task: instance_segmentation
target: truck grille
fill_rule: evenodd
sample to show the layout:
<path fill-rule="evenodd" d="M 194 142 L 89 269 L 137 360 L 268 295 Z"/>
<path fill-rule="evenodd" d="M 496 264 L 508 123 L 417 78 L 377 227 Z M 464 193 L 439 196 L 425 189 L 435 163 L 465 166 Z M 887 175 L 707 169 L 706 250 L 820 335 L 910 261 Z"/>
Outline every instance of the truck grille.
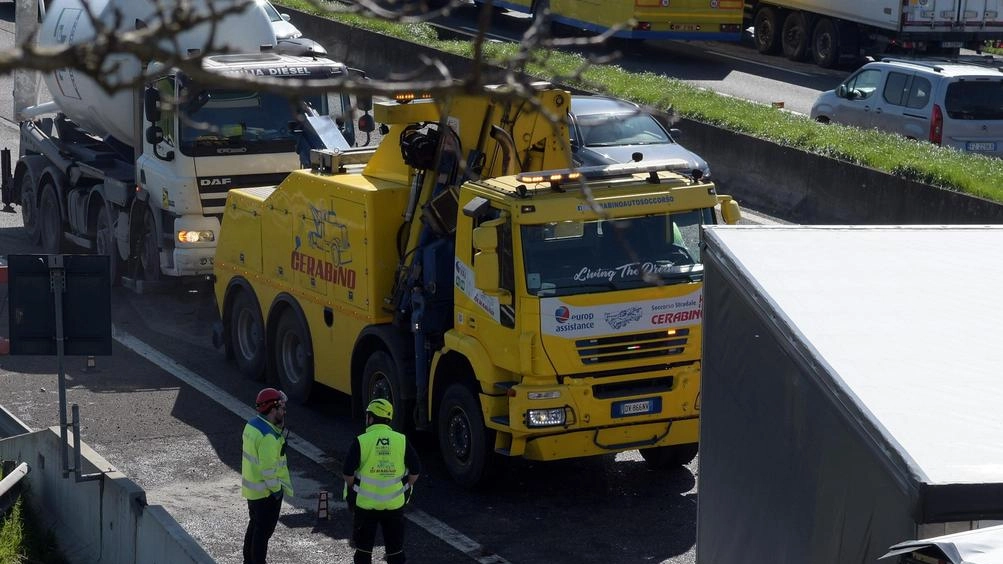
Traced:
<path fill-rule="evenodd" d="M 598 338 L 582 339 L 575 342 L 576 349 L 583 364 L 592 365 L 603 363 L 636 360 L 656 357 L 682 354 L 688 342 L 689 329 L 678 329 L 674 331 L 660 331 Z"/>

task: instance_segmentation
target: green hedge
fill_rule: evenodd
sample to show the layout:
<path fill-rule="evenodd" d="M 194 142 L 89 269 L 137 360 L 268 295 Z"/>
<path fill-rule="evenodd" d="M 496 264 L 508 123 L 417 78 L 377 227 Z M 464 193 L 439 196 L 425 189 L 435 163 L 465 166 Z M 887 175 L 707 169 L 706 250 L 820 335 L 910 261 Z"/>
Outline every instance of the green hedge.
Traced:
<path fill-rule="evenodd" d="M 960 191 L 1003 203 L 1003 159 L 965 153 L 876 131 L 843 126 L 818 124 L 803 116 L 755 103 L 717 94 L 674 79 L 651 73 L 632 73 L 614 65 L 594 66 L 582 55 L 559 51 L 540 49 L 532 53 L 524 69 L 531 75 L 586 90 L 601 92 L 664 110 L 695 120 L 710 123 L 789 146 L 885 171 L 917 181 Z M 470 42 L 439 39 L 434 27 L 423 24 L 398 24 L 348 13 L 320 10 L 307 0 L 280 0 L 281 4 L 309 13 L 324 15 L 343 23 L 430 46 L 458 55 L 473 56 Z M 490 42 L 484 45 L 484 52 L 490 62 L 506 65 L 520 55 L 516 44 Z"/>

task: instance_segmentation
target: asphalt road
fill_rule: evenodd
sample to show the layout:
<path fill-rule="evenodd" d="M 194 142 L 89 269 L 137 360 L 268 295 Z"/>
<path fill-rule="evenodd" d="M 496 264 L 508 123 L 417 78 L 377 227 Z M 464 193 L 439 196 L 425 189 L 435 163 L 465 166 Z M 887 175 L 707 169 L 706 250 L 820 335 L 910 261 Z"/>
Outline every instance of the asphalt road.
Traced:
<path fill-rule="evenodd" d="M 84 372 L 84 358 L 67 358 L 68 402 L 80 405 L 83 440 L 147 491 L 149 503 L 165 505 L 182 525 L 221 563 L 240 563 L 240 547 L 247 511 L 239 493 L 240 433 L 260 383 L 247 381 L 211 346 L 210 327 L 216 316 L 211 296 L 204 288 L 187 287 L 161 294 L 139 295 L 117 288 L 113 297 L 114 355 L 97 359 L 97 371 Z M 408 549 L 412 562 L 613 563 L 649 562 L 679 564 L 695 562 L 695 526 L 699 461 L 670 472 L 651 472 L 636 453 L 552 463 L 505 462 L 500 481 L 483 491 L 469 492 L 455 487 L 446 475 L 433 440 L 420 434 L 415 439 L 426 468 L 409 514 Z M 340 460 L 355 431 L 345 396 L 328 391 L 308 406 L 291 408 L 288 424 L 297 437 L 290 462 L 297 494 L 287 501 L 271 548 L 271 562 L 350 562 L 348 514 L 339 503 L 332 503 L 332 520 L 315 521 L 318 491 L 341 492 Z M 54 357 L 0 357 L 0 396 L 4 406 L 34 429 L 59 423 Z M 0 255 L 41 252 L 21 234 L 19 213 L 0 213 Z M 0 97 L 0 147 L 16 147 L 16 129 L 11 121 L 10 98 Z M 12 45 L 13 22 L 11 3 L 0 3 L 0 48 Z M 6 300 L 0 306 L 0 335 L 7 335 Z M 0 91 L 10 92 L 10 77 L 0 77 Z"/>
<path fill-rule="evenodd" d="M 821 92 L 834 88 L 847 76 L 851 68 L 824 69 L 813 64 L 788 61 L 782 57 L 760 55 L 751 45 L 751 38 L 747 35 L 743 43 L 665 41 L 647 41 L 626 46 L 618 44 L 614 50 L 620 56 L 609 63 L 631 71 L 644 71 L 676 78 L 698 87 L 710 89 L 723 94 L 766 104 L 782 102 L 787 110 L 808 115 L 813 102 Z M 514 12 L 506 12 L 492 18 L 490 32 L 496 38 L 511 40 L 521 37 L 529 27 L 530 19 L 528 15 Z M 452 29 L 476 32 L 478 20 L 478 9 L 471 4 L 454 9 L 449 15 L 438 19 L 439 23 Z M 612 50 L 603 47 L 585 49 L 585 54 L 610 55 Z"/>

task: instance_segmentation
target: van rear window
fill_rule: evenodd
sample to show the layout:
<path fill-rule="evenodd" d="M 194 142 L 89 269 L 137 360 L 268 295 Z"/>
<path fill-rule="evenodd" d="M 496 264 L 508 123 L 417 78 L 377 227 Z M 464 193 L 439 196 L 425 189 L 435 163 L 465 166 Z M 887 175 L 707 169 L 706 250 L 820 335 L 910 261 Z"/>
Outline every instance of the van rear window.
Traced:
<path fill-rule="evenodd" d="M 950 118 L 966 120 L 1003 120 L 1003 80 L 993 80 L 989 81 L 960 81 L 951 83 L 948 87 L 945 99 L 946 112 Z"/>

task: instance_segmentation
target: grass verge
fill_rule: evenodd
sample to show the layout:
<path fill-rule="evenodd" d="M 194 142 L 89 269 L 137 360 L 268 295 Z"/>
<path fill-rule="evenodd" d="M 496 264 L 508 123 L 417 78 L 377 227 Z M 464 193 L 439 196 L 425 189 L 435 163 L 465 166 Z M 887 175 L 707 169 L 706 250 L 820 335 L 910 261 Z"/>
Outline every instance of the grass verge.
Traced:
<path fill-rule="evenodd" d="M 35 517 L 26 500 L 27 493 L 23 493 L 7 514 L 0 517 L 0 563 L 7 564 L 25 563 L 42 564 L 65 564 L 68 563 L 59 550 L 53 532 L 44 529 Z"/>
<path fill-rule="evenodd" d="M 916 181 L 959 191 L 1003 203 L 1003 159 L 966 153 L 873 130 L 863 130 L 847 126 L 818 124 L 803 116 L 704 90 L 675 79 L 651 73 L 632 73 L 614 65 L 594 66 L 582 55 L 560 51 L 538 49 L 523 70 L 532 76 L 573 87 L 604 93 L 788 146 L 884 171 Z M 309 13 L 325 16 L 346 24 L 421 44 L 455 54 L 472 57 L 472 48 L 469 42 L 439 39 L 434 27 L 423 24 L 402 24 L 345 13 L 318 9 L 308 0 L 279 0 L 281 4 Z M 506 66 L 519 55 L 517 44 L 489 43 L 484 45 L 485 56 L 490 63 Z"/>

